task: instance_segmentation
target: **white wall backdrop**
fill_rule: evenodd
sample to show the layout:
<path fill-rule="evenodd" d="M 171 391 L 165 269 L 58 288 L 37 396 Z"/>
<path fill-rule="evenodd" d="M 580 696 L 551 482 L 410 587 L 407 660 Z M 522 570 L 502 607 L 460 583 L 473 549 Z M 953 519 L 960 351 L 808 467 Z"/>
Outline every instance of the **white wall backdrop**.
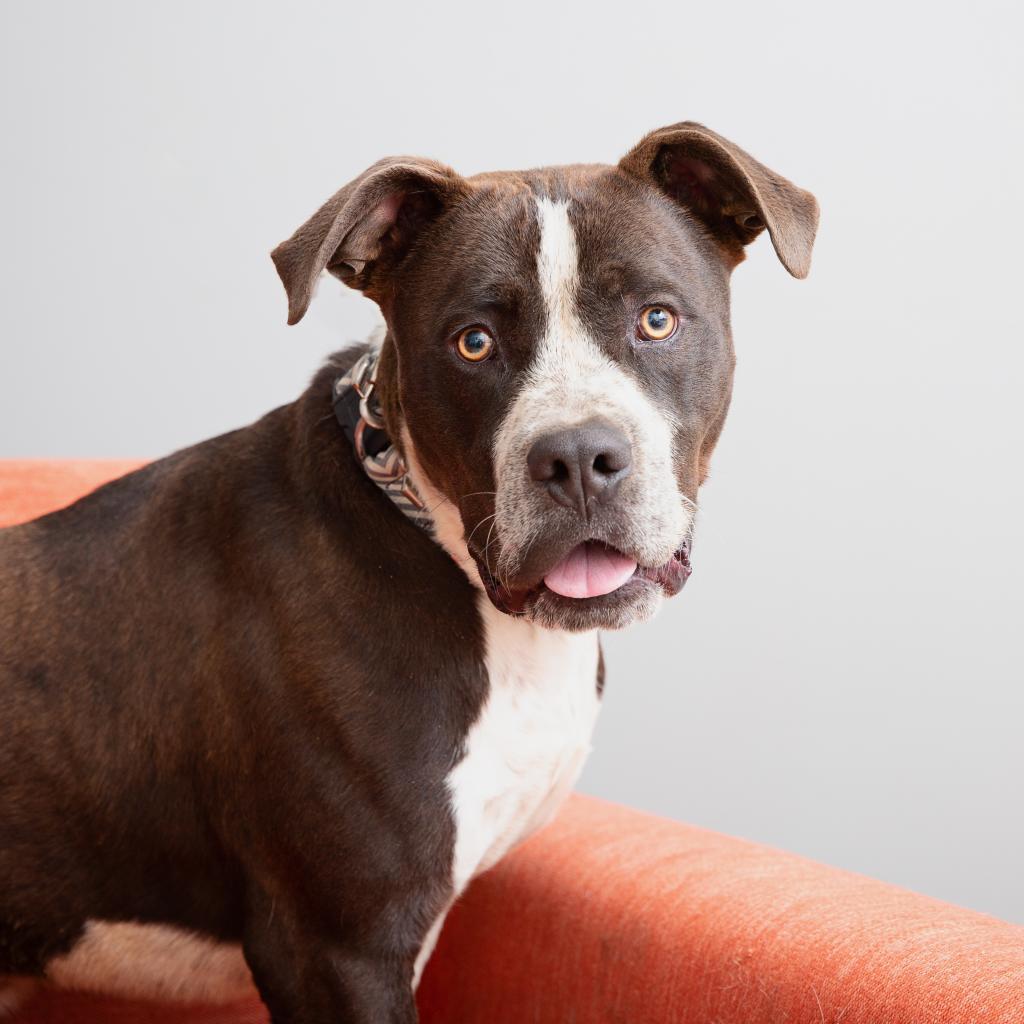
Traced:
<path fill-rule="evenodd" d="M 584 790 L 763 841 L 1024 922 L 1022 558 L 1022 309 L 1019 256 L 1022 83 L 1019 8 L 1009 3 L 846 5 L 809 4 L 441 5 L 71 2 L 0 5 L 1 216 L 0 456 L 157 455 L 243 423 L 298 394 L 324 354 L 372 323 L 371 305 L 331 281 L 300 328 L 285 328 L 285 300 L 267 253 L 326 197 L 380 155 L 401 151 L 436 156 L 463 171 L 618 158 L 646 129 L 685 118 L 702 120 L 820 197 L 824 220 L 810 280 L 790 280 L 763 239 L 733 279 L 739 369 L 734 405 L 704 497 L 693 580 L 655 623 L 607 639 L 609 692 Z"/>

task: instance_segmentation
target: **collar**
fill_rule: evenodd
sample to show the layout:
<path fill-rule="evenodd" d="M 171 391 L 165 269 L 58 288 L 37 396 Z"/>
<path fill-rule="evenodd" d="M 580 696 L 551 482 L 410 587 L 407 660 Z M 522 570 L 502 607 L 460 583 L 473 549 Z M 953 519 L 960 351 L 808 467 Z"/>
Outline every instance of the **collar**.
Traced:
<path fill-rule="evenodd" d="M 332 402 L 335 415 L 366 473 L 398 508 L 403 514 L 428 533 L 433 534 L 433 522 L 410 476 L 405 461 L 386 431 L 376 390 L 376 377 L 380 350 L 370 349 L 344 374 L 335 380 L 332 390 Z"/>

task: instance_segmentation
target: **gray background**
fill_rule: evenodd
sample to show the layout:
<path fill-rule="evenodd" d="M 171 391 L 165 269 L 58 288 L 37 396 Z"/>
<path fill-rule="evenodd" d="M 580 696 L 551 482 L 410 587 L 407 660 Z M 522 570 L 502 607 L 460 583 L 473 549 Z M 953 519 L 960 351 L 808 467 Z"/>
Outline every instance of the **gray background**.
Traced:
<path fill-rule="evenodd" d="M 619 5 L 615 7 L 376 5 L 7 2 L 0 7 L 2 106 L 0 456 L 154 456 L 246 422 L 300 391 L 323 355 L 373 323 L 369 302 L 329 282 L 300 328 L 285 328 L 285 298 L 266 254 L 329 194 L 379 156 L 400 151 L 436 156 L 464 171 L 617 158 L 648 129 L 685 118 L 702 120 L 820 197 L 824 220 L 810 280 L 790 280 L 763 239 L 734 277 L 734 327 L 740 361 L 733 411 L 702 499 L 695 574 L 686 592 L 653 623 L 606 639 L 611 684 L 583 790 L 788 849 L 1024 922 L 1022 795 L 1021 460 L 1022 301 L 1020 279 L 1021 27 L 1010 4 L 943 5 L 727 5 Z"/>

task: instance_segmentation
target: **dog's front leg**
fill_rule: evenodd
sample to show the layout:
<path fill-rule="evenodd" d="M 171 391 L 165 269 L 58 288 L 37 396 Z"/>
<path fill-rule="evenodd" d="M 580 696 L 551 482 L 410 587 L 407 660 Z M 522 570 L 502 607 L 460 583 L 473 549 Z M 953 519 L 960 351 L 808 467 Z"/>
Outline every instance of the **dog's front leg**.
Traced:
<path fill-rule="evenodd" d="M 261 910 L 246 931 L 243 948 L 258 991 L 269 1011 L 272 1024 L 415 1024 L 418 1018 L 412 988 L 414 950 L 402 950 L 388 937 L 361 929 L 357 935 L 336 934 L 319 919 L 313 927 L 277 906 L 272 915 Z"/>

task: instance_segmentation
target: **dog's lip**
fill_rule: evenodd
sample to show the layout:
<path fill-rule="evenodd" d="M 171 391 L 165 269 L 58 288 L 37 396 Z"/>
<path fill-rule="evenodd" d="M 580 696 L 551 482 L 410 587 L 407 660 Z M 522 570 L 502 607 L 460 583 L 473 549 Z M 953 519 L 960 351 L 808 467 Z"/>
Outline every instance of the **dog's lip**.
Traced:
<path fill-rule="evenodd" d="M 607 600 L 626 588 L 635 580 L 645 580 L 660 587 L 667 596 L 673 596 L 681 590 L 692 573 L 692 567 L 690 559 L 691 541 L 687 536 L 666 563 L 654 566 L 646 566 L 639 563 L 633 573 L 621 586 L 607 594 L 590 598 L 571 598 L 557 594 L 546 586 L 542 576 L 539 581 L 518 587 L 508 585 L 499 580 L 490 569 L 482 555 L 472 550 L 471 554 L 477 564 L 479 575 L 490 600 L 500 610 L 512 615 L 525 615 L 531 601 L 544 592 L 553 599 L 575 605 Z M 597 538 L 592 538 L 586 541 L 600 543 L 619 554 L 629 555 Z"/>
<path fill-rule="evenodd" d="M 692 573 L 692 566 L 690 558 L 691 540 L 687 536 L 667 562 L 655 567 L 638 567 L 637 574 L 658 584 L 668 596 L 673 596 L 681 590 Z"/>

